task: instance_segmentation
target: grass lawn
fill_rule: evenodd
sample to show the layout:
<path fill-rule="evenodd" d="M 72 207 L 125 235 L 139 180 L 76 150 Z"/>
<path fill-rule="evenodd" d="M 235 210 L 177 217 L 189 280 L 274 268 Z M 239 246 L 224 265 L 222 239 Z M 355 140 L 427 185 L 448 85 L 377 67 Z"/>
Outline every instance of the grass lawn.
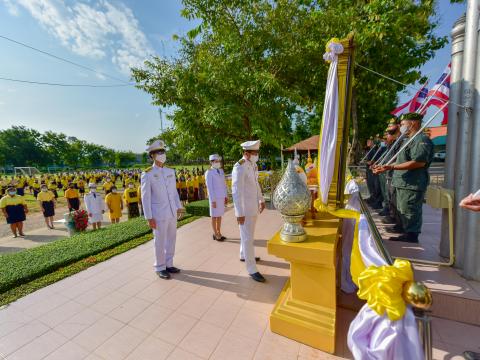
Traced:
<path fill-rule="evenodd" d="M 32 249 L 28 249 L 18 253 L 1 255 L 0 260 L 0 306 L 5 305 L 36 290 L 79 272 L 91 266 L 131 249 L 152 239 L 153 235 L 146 222 L 142 217 L 122 223 L 116 224 L 104 229 L 86 232 Z M 187 215 L 176 224 L 180 227 L 199 218 L 198 216 Z"/>

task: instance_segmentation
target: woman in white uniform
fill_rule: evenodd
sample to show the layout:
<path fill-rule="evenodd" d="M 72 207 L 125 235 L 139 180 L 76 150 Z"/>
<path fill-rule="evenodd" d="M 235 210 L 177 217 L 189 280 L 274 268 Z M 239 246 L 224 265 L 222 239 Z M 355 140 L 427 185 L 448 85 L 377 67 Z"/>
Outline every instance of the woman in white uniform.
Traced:
<path fill-rule="evenodd" d="M 223 241 L 226 239 L 221 233 L 221 223 L 222 217 L 225 211 L 225 206 L 228 202 L 227 189 L 224 172 L 221 168 L 221 158 L 218 154 L 214 154 L 209 157 L 211 164 L 211 168 L 206 172 L 205 176 L 209 199 L 210 215 L 212 219 L 213 239 L 219 241 Z"/>

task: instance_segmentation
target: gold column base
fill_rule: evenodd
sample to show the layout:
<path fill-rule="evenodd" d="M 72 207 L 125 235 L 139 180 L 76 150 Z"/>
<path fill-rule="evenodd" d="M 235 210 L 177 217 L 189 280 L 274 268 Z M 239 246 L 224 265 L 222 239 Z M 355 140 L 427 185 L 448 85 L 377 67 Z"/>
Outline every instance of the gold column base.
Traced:
<path fill-rule="evenodd" d="M 336 250 L 341 222 L 340 220 L 322 214 L 323 219 L 307 221 L 305 228 L 307 238 L 304 242 L 290 243 L 282 241 L 279 231 L 269 241 L 267 247 L 269 253 L 285 259 L 290 263 L 291 277 L 283 289 L 270 316 L 270 326 L 272 331 L 326 352 L 334 353 L 335 349 L 336 293 Z"/>
<path fill-rule="evenodd" d="M 286 284 L 282 291 L 270 316 L 270 327 L 273 332 L 322 350 L 331 353 L 335 352 L 335 310 L 305 302 L 293 299 L 291 293 L 290 279 Z"/>

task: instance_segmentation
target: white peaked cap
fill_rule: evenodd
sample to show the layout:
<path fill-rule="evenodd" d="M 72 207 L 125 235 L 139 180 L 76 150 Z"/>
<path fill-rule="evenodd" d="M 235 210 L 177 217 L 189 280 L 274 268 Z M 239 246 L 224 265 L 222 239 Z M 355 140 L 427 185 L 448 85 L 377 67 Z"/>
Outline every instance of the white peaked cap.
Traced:
<path fill-rule="evenodd" d="M 241 144 L 242 149 L 245 150 L 259 150 L 260 146 L 260 140 L 257 140 L 253 141 L 247 141 Z"/>
<path fill-rule="evenodd" d="M 165 142 L 162 140 L 155 140 L 153 143 L 146 148 L 146 151 L 149 153 L 156 150 L 164 150 L 165 148 Z"/>
<path fill-rule="evenodd" d="M 209 161 L 221 160 L 221 156 L 220 156 L 217 154 L 213 154 L 209 156 Z"/>

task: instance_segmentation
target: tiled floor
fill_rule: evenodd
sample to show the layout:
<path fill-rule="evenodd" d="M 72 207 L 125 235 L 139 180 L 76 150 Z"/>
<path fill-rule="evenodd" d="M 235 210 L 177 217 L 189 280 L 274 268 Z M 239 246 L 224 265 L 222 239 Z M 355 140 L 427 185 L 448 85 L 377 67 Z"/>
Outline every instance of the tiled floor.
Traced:
<path fill-rule="evenodd" d="M 176 265 L 182 268 L 182 272 L 169 281 L 160 280 L 153 272 L 153 250 L 150 242 L 23 298 L 0 311 L 0 359 L 55 359 L 68 360 L 72 359 L 109 360 L 129 359 L 142 360 L 223 359 L 227 360 L 244 359 L 300 360 L 352 358 L 346 346 L 346 335 L 350 321 L 356 315 L 352 311 L 339 309 L 337 321 L 338 327 L 337 355 L 333 356 L 273 333 L 269 330 L 268 317 L 275 301 L 289 274 L 288 264 L 266 253 L 266 242 L 281 225 L 281 219 L 275 211 L 266 210 L 257 223 L 256 246 L 257 255 L 263 257 L 258 269 L 267 277 L 267 283 L 259 284 L 250 279 L 245 270 L 245 265 L 238 260 L 238 231 L 232 211 L 226 212 L 223 228 L 228 240 L 222 244 L 211 240 L 210 219 L 204 218 L 182 227 L 178 233 Z M 438 319 L 434 319 L 435 359 L 452 359 L 466 349 L 479 350 L 480 328 Z"/>

